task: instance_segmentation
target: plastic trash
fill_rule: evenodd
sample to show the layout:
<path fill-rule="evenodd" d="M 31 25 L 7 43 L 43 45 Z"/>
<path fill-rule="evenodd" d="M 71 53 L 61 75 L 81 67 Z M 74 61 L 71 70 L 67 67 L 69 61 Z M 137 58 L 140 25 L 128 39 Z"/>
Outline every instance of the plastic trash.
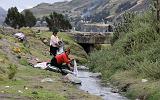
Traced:
<path fill-rule="evenodd" d="M 15 33 L 14 36 L 19 39 L 24 40 L 25 40 L 25 35 L 22 33 Z"/>

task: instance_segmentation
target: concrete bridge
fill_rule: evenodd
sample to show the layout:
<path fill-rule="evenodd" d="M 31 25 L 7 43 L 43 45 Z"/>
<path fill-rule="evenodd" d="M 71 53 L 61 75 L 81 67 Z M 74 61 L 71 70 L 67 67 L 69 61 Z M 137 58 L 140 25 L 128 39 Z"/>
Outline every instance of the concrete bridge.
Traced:
<path fill-rule="evenodd" d="M 110 40 L 113 32 L 102 32 L 104 33 L 100 32 L 72 32 L 72 36 L 73 35 L 76 42 L 82 46 L 87 53 L 90 53 L 94 48 L 96 44 L 110 44 Z"/>

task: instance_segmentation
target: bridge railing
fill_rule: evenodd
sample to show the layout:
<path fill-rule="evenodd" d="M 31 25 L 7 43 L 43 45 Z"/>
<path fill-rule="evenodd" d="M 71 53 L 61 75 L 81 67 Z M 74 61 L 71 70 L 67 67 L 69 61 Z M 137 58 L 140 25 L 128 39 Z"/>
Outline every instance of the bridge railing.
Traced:
<path fill-rule="evenodd" d="M 75 41 L 77 41 L 77 43 L 81 43 L 96 44 L 110 44 L 110 40 L 111 38 L 112 32 L 107 32 L 103 33 L 97 32 L 73 32 L 75 33 L 71 33 L 74 37 Z"/>

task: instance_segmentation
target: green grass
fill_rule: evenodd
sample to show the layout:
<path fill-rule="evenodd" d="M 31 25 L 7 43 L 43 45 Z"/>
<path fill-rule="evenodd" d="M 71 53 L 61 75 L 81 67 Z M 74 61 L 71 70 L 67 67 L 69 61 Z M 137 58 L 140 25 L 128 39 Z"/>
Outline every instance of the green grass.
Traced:
<path fill-rule="evenodd" d="M 28 58 L 37 58 L 41 61 L 47 61 L 52 58 L 49 54 L 49 46 L 45 45 L 41 40 L 41 38 L 51 39 L 50 38 L 51 33 L 49 32 L 42 32 L 39 36 L 29 29 L 22 28 L 21 31 L 25 33 L 27 37 L 27 42 L 29 46 L 27 46 L 23 43 L 19 41 L 15 38 L 10 35 L 2 35 L 2 38 L 6 41 L 2 41 L 0 45 L 0 89 L 1 95 L 4 95 L 4 99 L 6 94 L 12 98 L 7 98 L 11 99 L 16 100 L 16 97 L 23 99 L 40 100 L 69 100 L 73 98 L 86 100 L 100 100 L 100 98 L 96 96 L 93 96 L 89 94 L 82 91 L 78 90 L 76 86 L 72 85 L 73 84 L 63 82 L 62 75 L 59 73 L 38 69 L 32 67 L 28 65 Z M 68 46 L 72 46 L 72 52 L 76 53 L 77 60 L 78 58 L 80 62 L 86 62 L 86 55 L 83 49 L 79 45 L 75 43 L 71 37 L 64 33 L 60 33 L 61 37 L 64 38 L 65 42 Z M 53 83 L 47 83 L 49 82 L 42 83 L 41 80 L 45 78 L 49 78 L 53 79 Z M 20 52 L 14 52 L 13 49 L 14 47 L 20 49 Z M 25 89 L 26 86 L 29 89 Z M 17 91 L 22 91 L 22 93 L 21 93 Z M 81 56 L 78 55 L 83 55 Z M 8 87 L 5 86 L 10 86 Z"/>
<path fill-rule="evenodd" d="M 126 26 L 126 28 L 131 28 L 127 32 L 123 32 L 122 36 L 116 41 L 112 47 L 107 47 L 99 51 L 95 51 L 93 54 L 92 52 L 90 58 L 89 56 L 89 61 L 88 65 L 92 71 L 97 71 L 102 73 L 102 77 L 103 81 L 107 83 L 109 81 L 113 82 L 111 83 L 115 83 L 120 87 L 122 87 L 129 83 L 132 83 L 130 87 L 128 89 L 127 93 L 126 93 L 129 98 L 134 99 L 138 98 L 143 97 L 147 100 L 149 99 L 158 100 L 159 95 L 160 87 L 156 84 L 158 83 L 159 84 L 160 77 L 159 66 L 160 54 L 159 56 L 160 46 L 159 48 L 160 42 L 160 35 L 156 31 L 154 19 L 153 13 L 148 12 L 141 15 L 136 15 L 136 17 L 131 20 L 131 25 Z M 143 83 L 142 84 L 141 79 L 147 79 L 150 80 L 146 83 Z"/>
<path fill-rule="evenodd" d="M 72 37 L 68 34 L 66 33 L 60 32 L 59 31 L 58 36 L 60 39 L 62 38 L 65 44 L 65 48 L 69 48 L 67 47 L 71 48 L 71 55 L 74 55 L 75 59 L 80 63 L 83 64 L 87 62 L 87 57 L 88 57 L 86 53 L 82 47 L 74 41 L 73 37 Z M 50 32 L 41 32 L 40 36 L 38 37 L 42 38 L 46 38 L 49 42 L 50 39 L 50 36 L 53 34 Z"/>

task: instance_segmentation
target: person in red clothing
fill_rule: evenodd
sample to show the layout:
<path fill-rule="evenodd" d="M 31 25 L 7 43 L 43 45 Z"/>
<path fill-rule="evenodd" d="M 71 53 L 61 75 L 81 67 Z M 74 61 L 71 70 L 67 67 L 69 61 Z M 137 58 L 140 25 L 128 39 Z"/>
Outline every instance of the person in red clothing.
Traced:
<path fill-rule="evenodd" d="M 61 54 L 57 55 L 51 59 L 51 64 L 50 62 L 51 66 L 53 66 L 58 67 L 60 70 L 62 74 L 63 75 L 67 73 L 64 73 L 62 69 L 65 68 L 69 69 L 69 70 L 73 71 L 73 67 L 72 67 L 70 58 L 67 56 L 70 54 L 70 50 L 69 47 L 66 51 L 65 49 L 65 52 Z M 65 64 L 65 65 L 62 64 L 66 63 Z"/>

